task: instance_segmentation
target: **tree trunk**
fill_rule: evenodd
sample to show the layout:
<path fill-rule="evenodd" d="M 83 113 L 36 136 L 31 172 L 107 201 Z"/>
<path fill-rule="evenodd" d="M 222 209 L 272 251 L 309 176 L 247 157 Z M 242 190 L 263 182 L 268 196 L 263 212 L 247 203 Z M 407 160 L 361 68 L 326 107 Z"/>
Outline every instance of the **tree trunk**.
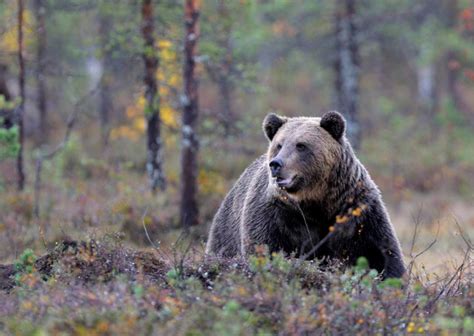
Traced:
<path fill-rule="evenodd" d="M 454 51 L 448 51 L 446 56 L 447 70 L 447 91 L 456 110 L 461 111 L 463 110 L 463 104 L 461 96 L 458 89 L 458 84 L 457 86 L 460 70 L 460 64 L 457 55 Z"/>
<path fill-rule="evenodd" d="M 46 63 L 46 41 L 47 39 L 45 22 L 46 6 L 44 0 L 34 0 L 34 9 L 36 20 L 37 45 L 36 56 L 36 70 L 37 92 L 37 107 L 39 114 L 39 130 L 40 134 L 39 138 L 42 143 L 48 139 L 48 130 L 49 130 L 47 118 L 48 118 L 47 107 L 47 95 L 45 71 Z"/>
<path fill-rule="evenodd" d="M 112 63 L 112 57 L 110 48 L 108 48 L 108 43 L 110 36 L 110 29 L 112 23 L 108 14 L 103 14 L 99 13 L 99 32 L 100 36 L 102 53 L 101 57 L 102 65 L 102 76 L 100 86 L 100 104 L 99 111 L 100 125 L 103 147 L 108 144 L 109 133 L 110 129 L 109 124 L 110 113 L 113 109 L 113 101 L 111 98 L 111 93 L 112 73 L 111 69 Z"/>
<path fill-rule="evenodd" d="M 199 36 L 199 11 L 198 0 L 185 0 L 184 16 L 185 22 L 185 35 L 183 81 L 184 85 L 184 103 L 182 129 L 181 188 L 181 221 L 185 228 L 198 224 L 197 187 L 197 180 L 198 168 L 197 164 L 198 146 L 198 140 L 196 132 L 198 113 L 198 82 L 196 74 L 196 64 L 197 44 Z"/>
<path fill-rule="evenodd" d="M 143 0 L 142 5 L 142 34 L 144 41 L 144 48 L 143 57 L 145 68 L 144 85 L 145 83 L 145 97 L 146 101 L 145 114 L 147 121 L 147 171 L 152 191 L 156 191 L 157 188 L 164 190 L 166 186 L 165 178 L 162 168 L 162 144 L 160 130 L 161 126 L 158 90 L 158 84 L 156 76 L 159 65 L 156 48 L 155 47 L 153 6 L 152 0 Z"/>
<path fill-rule="evenodd" d="M 359 48 L 357 39 L 356 12 L 355 0 L 339 0 L 335 17 L 336 57 L 334 66 L 336 79 L 335 83 L 335 87 L 337 98 L 337 108 L 345 115 L 348 122 L 348 136 L 354 149 L 359 149 L 361 138 L 358 113 L 359 93 Z"/>
<path fill-rule="evenodd" d="M 18 45 L 19 81 L 20 95 L 20 99 L 21 99 L 18 111 L 19 142 L 19 149 L 17 159 L 18 186 L 18 190 L 22 191 L 24 189 L 25 181 L 25 176 L 23 162 L 23 151 L 24 133 L 23 120 L 25 101 L 26 96 L 25 91 L 25 64 L 23 56 L 23 34 L 24 4 L 23 0 L 18 0 Z"/>

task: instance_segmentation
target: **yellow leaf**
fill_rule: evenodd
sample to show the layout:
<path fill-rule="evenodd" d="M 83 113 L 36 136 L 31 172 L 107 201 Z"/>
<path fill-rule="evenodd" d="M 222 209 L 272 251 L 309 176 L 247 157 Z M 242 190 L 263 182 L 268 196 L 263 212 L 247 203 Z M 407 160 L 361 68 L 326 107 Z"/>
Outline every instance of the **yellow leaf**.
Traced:
<path fill-rule="evenodd" d="M 344 215 L 345 216 L 338 216 L 340 215 L 336 216 L 336 223 L 341 224 L 346 223 L 349 219 L 348 217 Z"/>
<path fill-rule="evenodd" d="M 352 211 L 352 215 L 357 217 L 361 216 L 362 212 L 362 209 L 359 207 L 358 207 Z"/>

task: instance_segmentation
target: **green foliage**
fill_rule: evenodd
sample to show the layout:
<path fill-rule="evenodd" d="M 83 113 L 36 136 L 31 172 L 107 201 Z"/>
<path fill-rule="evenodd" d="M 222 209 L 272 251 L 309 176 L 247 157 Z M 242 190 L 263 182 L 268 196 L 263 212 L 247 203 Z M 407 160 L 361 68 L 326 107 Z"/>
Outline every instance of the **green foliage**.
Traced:
<path fill-rule="evenodd" d="M 369 264 L 367 258 L 362 256 L 363 257 L 359 257 L 357 260 L 355 268 L 357 272 L 363 272 L 369 269 Z"/>
<path fill-rule="evenodd" d="M 20 148 L 19 139 L 19 131 L 17 126 L 14 126 L 9 129 L 0 128 L 0 161 L 10 158 L 16 157 Z M 2 122 L 0 119 L 0 124 Z"/>
<path fill-rule="evenodd" d="M 260 26 L 256 24 L 256 5 L 252 2 L 223 1 L 217 6 L 211 2 L 203 2 L 200 49 L 209 76 L 213 82 L 219 83 L 225 80 L 232 89 L 258 90 L 256 75 L 258 66 L 254 61 L 260 47 L 264 42 L 267 36 L 265 30 Z"/>
<path fill-rule="evenodd" d="M 241 335 L 245 333 L 246 327 L 253 314 L 243 307 L 235 300 L 229 300 L 223 307 L 221 312 L 218 316 L 217 320 L 213 329 L 213 334 L 218 335 L 230 335 L 228 336 L 237 335 Z"/>
<path fill-rule="evenodd" d="M 36 257 L 32 249 L 25 249 L 18 259 L 19 260 L 15 262 L 15 268 L 17 272 L 22 273 L 32 273 L 34 269 L 34 264 L 36 260 Z"/>
<path fill-rule="evenodd" d="M 279 253 L 272 253 L 271 263 L 273 269 L 282 272 L 283 274 L 287 274 L 290 271 L 291 267 L 291 263 L 289 259 L 285 257 L 283 253 L 281 252 Z"/>
<path fill-rule="evenodd" d="M 141 299 L 144 293 L 144 289 L 142 285 L 138 284 L 133 287 L 133 292 L 135 296 L 136 299 L 139 300 Z"/>
<path fill-rule="evenodd" d="M 403 283 L 401 279 L 395 278 L 388 278 L 380 284 L 380 287 L 383 288 L 396 288 L 401 289 L 403 285 Z"/>
<path fill-rule="evenodd" d="M 182 278 L 180 269 L 175 267 L 175 268 L 170 269 L 166 274 L 166 277 L 168 282 L 171 286 L 175 286 L 179 284 L 179 283 Z"/>
<path fill-rule="evenodd" d="M 7 101 L 5 100 L 5 96 L 2 94 L 0 94 L 0 109 L 11 110 L 15 108 L 19 103 L 19 101 L 18 100 L 14 101 Z"/>

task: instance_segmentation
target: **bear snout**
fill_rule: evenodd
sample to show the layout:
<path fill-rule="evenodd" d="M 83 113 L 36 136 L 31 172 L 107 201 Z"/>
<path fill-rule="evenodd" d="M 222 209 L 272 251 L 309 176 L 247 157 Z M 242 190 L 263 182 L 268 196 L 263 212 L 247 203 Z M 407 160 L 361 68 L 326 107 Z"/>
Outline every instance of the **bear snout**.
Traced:
<path fill-rule="evenodd" d="M 269 164 L 271 172 L 272 177 L 278 177 L 280 173 L 281 169 L 283 165 L 283 161 L 279 158 L 274 158 L 276 159 L 271 160 Z"/>

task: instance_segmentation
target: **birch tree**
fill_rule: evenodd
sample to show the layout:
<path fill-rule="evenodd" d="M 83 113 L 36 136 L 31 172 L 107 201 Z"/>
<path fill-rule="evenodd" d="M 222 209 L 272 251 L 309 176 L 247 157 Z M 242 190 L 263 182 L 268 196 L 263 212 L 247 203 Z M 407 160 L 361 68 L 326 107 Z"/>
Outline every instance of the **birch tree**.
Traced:
<path fill-rule="evenodd" d="M 164 190 L 166 186 L 162 165 L 163 158 L 162 155 L 162 144 L 160 131 L 160 108 L 158 92 L 158 84 L 156 76 L 159 65 L 159 61 L 155 45 L 154 30 L 154 10 L 152 0 L 143 0 L 142 5 L 142 35 L 144 42 L 143 60 L 145 67 L 145 74 L 144 78 L 145 90 L 145 98 L 146 102 L 145 113 L 147 121 L 147 162 L 146 167 L 152 191 L 159 189 Z"/>

